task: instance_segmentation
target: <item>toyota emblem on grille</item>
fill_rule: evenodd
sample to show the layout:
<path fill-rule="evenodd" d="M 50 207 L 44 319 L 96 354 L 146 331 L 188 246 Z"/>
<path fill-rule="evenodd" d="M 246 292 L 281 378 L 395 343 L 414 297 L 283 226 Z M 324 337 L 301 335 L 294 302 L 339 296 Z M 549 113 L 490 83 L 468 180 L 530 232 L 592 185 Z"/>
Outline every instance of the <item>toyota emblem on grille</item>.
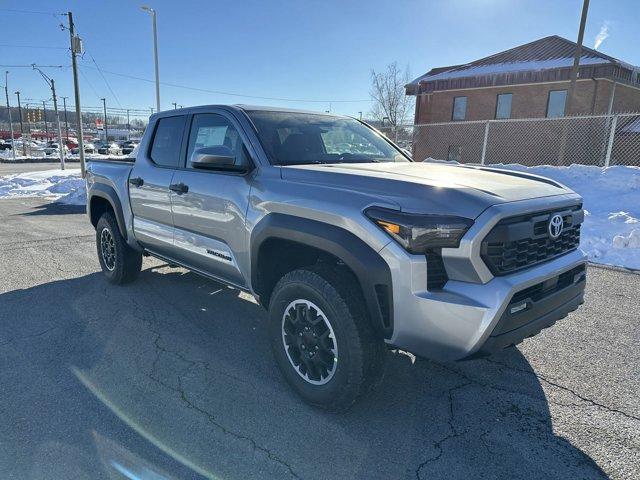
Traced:
<path fill-rule="evenodd" d="M 563 219 L 561 215 L 557 214 L 551 217 L 548 224 L 548 232 L 550 237 L 555 240 L 559 237 L 563 230 Z"/>

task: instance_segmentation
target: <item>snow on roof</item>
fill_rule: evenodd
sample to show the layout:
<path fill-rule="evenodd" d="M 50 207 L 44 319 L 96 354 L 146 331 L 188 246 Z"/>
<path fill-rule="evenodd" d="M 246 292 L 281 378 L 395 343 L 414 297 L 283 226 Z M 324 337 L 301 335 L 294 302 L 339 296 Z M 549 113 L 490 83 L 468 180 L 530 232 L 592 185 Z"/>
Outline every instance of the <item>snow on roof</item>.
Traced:
<path fill-rule="evenodd" d="M 434 74 L 428 73 L 414 80 L 412 83 L 416 84 L 422 81 L 431 81 L 456 78 L 515 72 L 522 71 L 539 70 L 569 67 L 573 65 L 574 58 L 565 57 L 545 60 L 539 60 L 481 65 L 466 65 L 439 73 Z M 612 63 L 601 58 L 588 57 L 584 56 L 580 58 L 580 65 L 587 65 Z"/>
<path fill-rule="evenodd" d="M 428 72 L 412 81 L 409 85 L 416 86 L 421 82 L 468 77 L 525 71 L 536 71 L 548 69 L 567 68 L 572 66 L 577 45 L 576 43 L 556 35 L 552 35 L 464 64 L 433 68 Z M 590 48 L 583 46 L 579 65 L 612 64 L 618 64 L 628 69 L 638 69 L 615 58 Z"/>

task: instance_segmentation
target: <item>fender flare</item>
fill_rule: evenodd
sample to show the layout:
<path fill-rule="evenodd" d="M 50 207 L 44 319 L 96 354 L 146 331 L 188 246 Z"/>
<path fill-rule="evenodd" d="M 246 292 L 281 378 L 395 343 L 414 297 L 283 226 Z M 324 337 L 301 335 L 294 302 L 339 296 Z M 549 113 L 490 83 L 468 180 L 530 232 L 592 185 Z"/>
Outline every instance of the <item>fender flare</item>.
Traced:
<path fill-rule="evenodd" d="M 96 183 L 91 186 L 87 203 L 87 207 L 89 216 L 91 219 L 91 211 L 92 199 L 95 197 L 99 197 L 108 201 L 113 209 L 120 232 L 124 239 L 127 239 L 126 223 L 125 222 L 122 206 L 118 196 L 114 188 L 108 185 L 100 183 Z"/>
<path fill-rule="evenodd" d="M 264 242 L 270 239 L 281 239 L 309 246 L 328 253 L 342 261 L 355 275 L 360 284 L 366 307 L 374 328 L 385 338 L 391 338 L 393 330 L 393 306 L 392 279 L 389 266 L 379 254 L 361 239 L 345 229 L 319 221 L 302 218 L 284 214 L 272 213 L 263 218 L 254 228 L 251 234 L 250 252 L 252 289 L 256 290 L 258 284 L 258 265 L 260 248 Z"/>

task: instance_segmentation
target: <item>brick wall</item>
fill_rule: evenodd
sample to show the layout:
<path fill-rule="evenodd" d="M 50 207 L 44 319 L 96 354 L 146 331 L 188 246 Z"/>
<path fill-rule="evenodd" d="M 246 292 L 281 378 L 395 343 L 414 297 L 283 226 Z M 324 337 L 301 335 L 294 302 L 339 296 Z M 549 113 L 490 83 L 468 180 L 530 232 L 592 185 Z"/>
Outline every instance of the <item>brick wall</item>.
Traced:
<path fill-rule="evenodd" d="M 532 118 L 545 117 L 549 92 L 553 90 L 567 90 L 570 82 L 555 82 L 551 83 L 524 85 L 516 85 L 462 90 L 438 91 L 419 97 L 419 102 L 416 106 L 415 124 L 449 122 L 452 118 L 453 98 L 459 96 L 467 96 L 466 120 L 486 120 L 495 118 L 497 95 L 504 93 L 513 93 L 512 101 L 511 118 Z M 574 115 L 603 114 L 607 113 L 613 83 L 606 80 L 583 79 L 576 83 L 573 108 L 567 114 Z M 618 84 L 615 91 L 614 111 L 640 111 L 640 90 Z"/>

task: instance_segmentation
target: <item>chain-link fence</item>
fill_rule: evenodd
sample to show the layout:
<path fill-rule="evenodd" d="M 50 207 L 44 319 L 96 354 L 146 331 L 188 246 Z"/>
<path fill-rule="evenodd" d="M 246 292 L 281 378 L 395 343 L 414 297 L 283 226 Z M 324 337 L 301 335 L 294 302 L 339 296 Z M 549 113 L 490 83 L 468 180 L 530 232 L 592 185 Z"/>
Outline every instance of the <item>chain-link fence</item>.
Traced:
<path fill-rule="evenodd" d="M 640 113 L 610 115 L 478 121 L 438 123 L 419 125 L 408 125 L 380 128 L 382 132 L 401 146 L 410 151 L 416 161 L 431 158 L 465 163 L 496 164 L 518 163 L 529 166 L 542 165 L 561 165 L 580 164 L 601 166 L 620 165 L 640 166 Z"/>

